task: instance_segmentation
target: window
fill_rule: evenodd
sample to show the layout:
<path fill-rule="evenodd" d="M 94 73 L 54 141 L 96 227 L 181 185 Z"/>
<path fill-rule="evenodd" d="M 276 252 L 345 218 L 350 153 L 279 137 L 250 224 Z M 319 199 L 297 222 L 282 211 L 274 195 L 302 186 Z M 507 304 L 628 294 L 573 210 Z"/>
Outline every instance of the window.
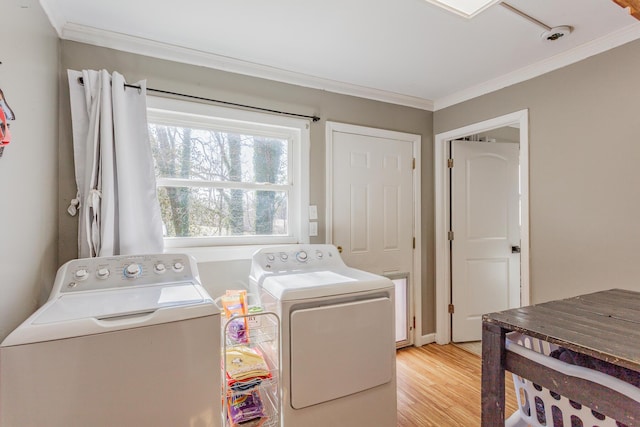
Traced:
<path fill-rule="evenodd" d="M 159 198 L 164 228 L 165 246 L 180 247 L 248 244 L 270 244 L 308 242 L 308 218 L 301 213 L 308 204 L 308 166 L 309 140 L 308 121 L 163 98 L 148 97 L 149 137 L 153 152 Z"/>

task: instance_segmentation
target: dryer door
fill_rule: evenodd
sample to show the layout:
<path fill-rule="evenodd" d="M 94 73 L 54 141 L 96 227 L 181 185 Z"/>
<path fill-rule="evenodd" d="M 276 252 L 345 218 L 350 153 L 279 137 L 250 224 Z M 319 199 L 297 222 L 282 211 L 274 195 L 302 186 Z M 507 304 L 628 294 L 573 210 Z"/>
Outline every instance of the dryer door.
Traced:
<path fill-rule="evenodd" d="M 391 381 L 395 371 L 395 350 L 393 304 L 391 298 L 384 297 L 353 302 L 315 307 L 292 311 L 290 321 L 291 377 L 291 404 L 296 410 L 366 390 Z"/>

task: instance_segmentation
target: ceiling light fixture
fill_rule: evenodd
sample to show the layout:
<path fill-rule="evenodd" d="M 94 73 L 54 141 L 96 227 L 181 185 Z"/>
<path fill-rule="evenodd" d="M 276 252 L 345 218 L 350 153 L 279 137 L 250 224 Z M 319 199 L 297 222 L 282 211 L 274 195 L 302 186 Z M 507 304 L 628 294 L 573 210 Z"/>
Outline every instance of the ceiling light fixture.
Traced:
<path fill-rule="evenodd" d="M 568 35 L 572 32 L 573 28 L 569 26 L 563 26 L 551 27 L 525 13 L 506 3 L 501 3 L 502 6 L 516 14 L 539 26 L 545 30 L 541 35 L 541 38 L 545 41 L 554 41 L 558 40 L 563 37 Z"/>
<path fill-rule="evenodd" d="M 495 4 L 500 2 L 502 0 L 425 0 L 446 10 L 457 14 L 466 18 L 471 18 Z"/>

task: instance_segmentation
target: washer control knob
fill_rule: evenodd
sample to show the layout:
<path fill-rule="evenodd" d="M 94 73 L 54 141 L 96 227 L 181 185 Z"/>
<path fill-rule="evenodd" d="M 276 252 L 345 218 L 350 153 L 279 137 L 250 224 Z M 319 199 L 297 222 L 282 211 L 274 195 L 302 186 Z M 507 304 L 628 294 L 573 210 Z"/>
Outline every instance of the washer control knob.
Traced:
<path fill-rule="evenodd" d="M 158 274 L 162 274 L 166 272 L 166 266 L 162 263 L 160 262 L 154 265 L 154 271 Z"/>
<path fill-rule="evenodd" d="M 140 276 L 142 272 L 142 270 L 139 264 L 130 264 L 125 268 L 124 272 L 125 276 L 129 278 L 135 278 Z"/>
<path fill-rule="evenodd" d="M 101 268 L 97 270 L 96 274 L 97 278 L 102 279 L 106 279 L 108 278 L 110 274 L 110 270 L 107 268 Z"/>
<path fill-rule="evenodd" d="M 318 259 L 322 259 L 324 255 L 323 254 L 322 252 L 318 250 L 317 252 L 316 250 L 316 256 Z"/>
<path fill-rule="evenodd" d="M 177 272 L 180 272 L 184 270 L 184 265 L 180 262 L 175 262 L 173 265 L 173 270 Z"/>
<path fill-rule="evenodd" d="M 74 278 L 79 281 L 81 281 L 86 280 L 89 276 L 89 272 L 85 269 L 80 269 L 74 272 Z"/>
<path fill-rule="evenodd" d="M 269 262 L 273 262 L 275 260 L 275 256 L 273 254 L 269 254 L 267 255 L 267 259 Z"/>
<path fill-rule="evenodd" d="M 288 257 L 288 254 L 284 253 L 280 253 L 280 259 L 283 261 L 287 261 Z"/>
<path fill-rule="evenodd" d="M 308 254 L 304 251 L 299 251 L 296 255 L 296 259 L 300 262 L 306 262 L 308 259 Z"/>

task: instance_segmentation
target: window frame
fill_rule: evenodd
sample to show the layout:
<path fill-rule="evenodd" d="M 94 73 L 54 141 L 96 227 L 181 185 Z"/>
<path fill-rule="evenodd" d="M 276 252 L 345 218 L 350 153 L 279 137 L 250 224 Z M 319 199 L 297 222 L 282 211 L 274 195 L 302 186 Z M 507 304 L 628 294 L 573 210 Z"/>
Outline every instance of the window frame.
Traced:
<path fill-rule="evenodd" d="M 309 242 L 309 222 L 308 215 L 304 215 L 309 204 L 309 168 L 310 136 L 308 120 L 262 113 L 177 99 L 147 96 L 147 122 L 176 126 L 196 126 L 200 128 L 247 133 L 253 135 L 280 138 L 288 141 L 288 182 L 284 184 L 236 183 L 203 181 L 175 178 L 156 178 L 156 188 L 174 184 L 188 187 L 241 188 L 251 190 L 287 191 L 288 235 L 215 236 L 207 237 L 163 237 L 165 249 L 178 248 L 284 244 Z"/>

